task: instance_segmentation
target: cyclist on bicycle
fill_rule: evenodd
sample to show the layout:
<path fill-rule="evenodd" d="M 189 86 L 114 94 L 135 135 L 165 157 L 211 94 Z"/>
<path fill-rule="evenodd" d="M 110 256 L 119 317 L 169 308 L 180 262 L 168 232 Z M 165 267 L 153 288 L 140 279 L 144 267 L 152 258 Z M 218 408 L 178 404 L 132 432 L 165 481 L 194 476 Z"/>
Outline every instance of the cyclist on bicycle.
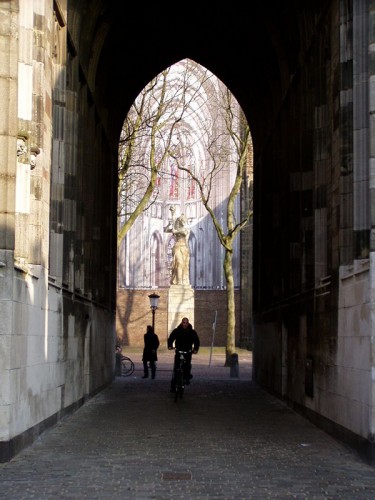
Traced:
<path fill-rule="evenodd" d="M 174 382 L 174 375 L 178 360 L 178 351 L 182 351 L 186 352 L 185 359 L 186 361 L 184 367 L 185 382 L 188 386 L 192 377 L 191 372 L 191 362 L 192 354 L 197 354 L 200 346 L 200 340 L 196 331 L 189 322 L 188 318 L 184 317 L 182 320 L 180 325 L 172 331 L 167 341 L 168 349 L 171 350 L 175 348 L 176 352 L 175 354 L 173 376 L 171 382 L 171 391 L 173 392 L 175 387 Z"/>

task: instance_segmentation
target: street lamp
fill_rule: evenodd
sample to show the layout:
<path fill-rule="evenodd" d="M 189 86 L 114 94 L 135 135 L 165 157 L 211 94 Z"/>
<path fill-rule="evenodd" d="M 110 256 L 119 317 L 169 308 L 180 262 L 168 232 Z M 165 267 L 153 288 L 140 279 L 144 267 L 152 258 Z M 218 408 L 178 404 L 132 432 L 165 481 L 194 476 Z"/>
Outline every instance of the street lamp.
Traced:
<path fill-rule="evenodd" d="M 155 331 L 155 311 L 158 307 L 158 304 L 160 296 L 154 293 L 148 296 L 150 301 L 150 305 L 152 312 L 152 326 L 154 333 Z"/>

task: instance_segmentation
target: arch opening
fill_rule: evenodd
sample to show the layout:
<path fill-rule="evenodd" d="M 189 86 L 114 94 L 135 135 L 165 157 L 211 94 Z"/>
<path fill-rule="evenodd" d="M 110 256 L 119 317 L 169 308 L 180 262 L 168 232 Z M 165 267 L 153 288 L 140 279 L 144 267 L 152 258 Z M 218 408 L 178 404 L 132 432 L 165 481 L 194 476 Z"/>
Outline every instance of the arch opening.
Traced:
<path fill-rule="evenodd" d="M 190 265 L 188 270 L 189 282 L 183 282 L 204 294 L 207 290 L 214 294 L 224 294 L 228 303 L 221 313 L 223 317 L 217 337 L 218 345 L 227 345 L 228 331 L 232 327 L 233 345 L 240 343 L 240 276 L 241 272 L 240 243 L 241 232 L 253 215 L 243 207 L 251 207 L 250 188 L 252 180 L 252 144 L 248 125 L 239 104 L 226 86 L 209 71 L 191 60 L 185 59 L 166 69 L 151 81 L 137 98 L 124 123 L 119 148 L 119 271 L 120 276 L 118 298 L 120 302 L 126 301 L 128 290 L 143 290 L 157 286 L 166 292 L 165 297 L 169 300 L 168 290 L 179 283 L 173 277 L 175 235 L 168 235 L 167 227 L 179 215 L 185 217 L 189 230 Z M 134 319 L 138 314 L 138 320 L 125 325 L 121 320 L 117 321 L 118 337 L 132 338 L 141 331 L 142 314 L 134 310 Z M 148 263 L 150 235 L 156 231 L 161 237 L 157 253 L 160 262 L 152 266 Z M 214 301 L 202 300 L 206 306 L 200 310 L 203 317 L 214 317 Z M 202 338 L 207 346 L 211 343 L 212 327 L 205 322 L 205 327 L 200 327 Z M 230 265 L 225 267 L 227 248 L 234 254 Z M 233 326 L 229 326 L 232 317 L 225 311 L 234 310 Z M 241 190 L 241 185 L 246 183 L 246 190 Z M 240 204 L 245 192 L 248 196 Z M 152 194 L 144 200 L 151 188 Z M 157 270 L 159 275 L 149 275 Z M 133 330 L 131 335 L 123 330 Z M 245 246 L 252 246 L 249 239 Z M 142 343 L 142 335 L 136 341 Z M 229 279 L 230 290 L 226 287 Z M 168 324 L 160 327 L 168 329 Z M 244 233 L 248 239 L 250 233 Z"/>

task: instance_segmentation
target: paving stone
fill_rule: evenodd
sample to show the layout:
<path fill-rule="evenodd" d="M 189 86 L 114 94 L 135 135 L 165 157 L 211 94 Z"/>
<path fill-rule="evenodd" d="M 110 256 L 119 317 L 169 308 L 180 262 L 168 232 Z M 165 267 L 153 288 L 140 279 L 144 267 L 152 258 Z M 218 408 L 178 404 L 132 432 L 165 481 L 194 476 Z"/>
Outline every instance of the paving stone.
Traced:
<path fill-rule="evenodd" d="M 175 499 L 323 499 L 358 500 L 375 498 L 375 469 L 363 462 L 357 454 L 310 423 L 281 402 L 258 388 L 251 380 L 251 354 L 239 358 L 239 378 L 232 378 L 222 356 L 214 355 L 210 366 L 207 351 L 193 358 L 193 381 L 177 404 L 169 391 L 173 354 L 167 351 L 159 355 L 156 379 L 142 379 L 141 352 L 126 353 L 135 360 L 136 370 L 131 377 L 117 377 L 110 386 L 89 401 L 77 411 L 40 436 L 37 440 L 8 463 L 0 464 L 0 496 L 2 500 L 39 499 Z"/>

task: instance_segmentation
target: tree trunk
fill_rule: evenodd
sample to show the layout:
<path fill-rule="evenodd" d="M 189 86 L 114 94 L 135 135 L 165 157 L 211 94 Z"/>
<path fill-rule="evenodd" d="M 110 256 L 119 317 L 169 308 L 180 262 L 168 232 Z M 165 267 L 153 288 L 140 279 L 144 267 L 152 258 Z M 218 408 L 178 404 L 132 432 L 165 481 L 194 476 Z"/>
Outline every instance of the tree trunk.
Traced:
<path fill-rule="evenodd" d="M 226 249 L 225 254 L 223 266 L 226 280 L 227 288 L 227 309 L 228 313 L 227 322 L 226 351 L 226 355 L 225 366 L 230 366 L 231 362 L 231 357 L 235 352 L 235 325 L 236 327 L 235 308 L 234 281 L 232 264 L 233 252 Z"/>

